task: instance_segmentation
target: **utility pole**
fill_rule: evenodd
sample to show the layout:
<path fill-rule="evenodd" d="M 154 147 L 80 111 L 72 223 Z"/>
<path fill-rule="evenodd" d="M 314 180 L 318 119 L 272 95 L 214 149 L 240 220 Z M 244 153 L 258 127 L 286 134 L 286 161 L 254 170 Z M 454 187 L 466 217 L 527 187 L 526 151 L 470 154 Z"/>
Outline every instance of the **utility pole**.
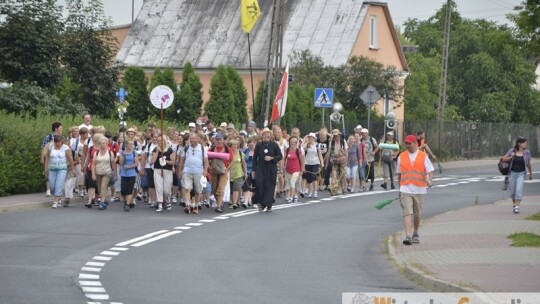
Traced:
<path fill-rule="evenodd" d="M 446 90 L 448 67 L 448 59 L 450 36 L 451 15 L 452 7 L 452 0 L 447 0 L 445 21 L 444 36 L 443 48 L 442 52 L 441 71 L 440 81 L 439 100 L 438 111 L 439 133 L 438 140 L 439 138 L 439 148 L 440 150 L 441 138 L 444 133 L 444 114 L 446 103 Z"/>
<path fill-rule="evenodd" d="M 265 86 L 261 110 L 261 124 L 264 128 L 269 117 L 269 112 L 272 101 L 272 92 L 274 92 L 277 85 L 276 82 L 280 80 L 279 73 L 281 68 L 282 60 L 283 36 L 283 26 L 284 4 L 284 0 L 274 0 L 270 35 L 270 42 L 268 52 L 268 57 L 265 80 Z"/>

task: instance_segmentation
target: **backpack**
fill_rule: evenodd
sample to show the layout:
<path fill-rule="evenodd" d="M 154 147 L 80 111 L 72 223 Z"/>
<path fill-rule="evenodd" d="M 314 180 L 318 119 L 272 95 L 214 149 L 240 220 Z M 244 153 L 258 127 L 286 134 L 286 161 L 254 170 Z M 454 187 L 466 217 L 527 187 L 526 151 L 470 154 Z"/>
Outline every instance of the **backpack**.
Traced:
<path fill-rule="evenodd" d="M 340 164 L 344 163 L 346 158 L 344 157 L 342 157 L 334 159 L 334 152 L 335 142 L 333 141 L 331 141 L 330 146 L 330 162 L 333 163 Z M 344 152 L 344 142 L 345 141 L 341 140 L 340 141 L 341 152 L 342 156 L 345 156 L 343 150 Z"/>
<path fill-rule="evenodd" d="M 214 158 L 211 163 L 210 168 L 212 174 L 221 175 L 226 173 L 227 172 L 227 168 L 223 160 L 218 158 Z M 224 148 L 224 152 L 222 153 L 229 153 L 228 147 L 225 144 Z M 216 146 L 212 145 L 210 149 L 213 152 L 215 152 Z"/>
<path fill-rule="evenodd" d="M 382 161 L 386 163 L 392 163 L 393 161 L 392 154 L 393 154 L 392 150 L 388 149 L 383 149 L 382 152 Z M 395 138 L 392 143 L 395 144 L 396 144 Z"/>
<path fill-rule="evenodd" d="M 285 154 L 285 164 L 287 163 L 289 151 L 289 148 L 287 148 Z M 297 148 L 296 151 L 296 155 L 299 162 L 300 160 L 300 152 L 299 150 L 301 149 Z"/>

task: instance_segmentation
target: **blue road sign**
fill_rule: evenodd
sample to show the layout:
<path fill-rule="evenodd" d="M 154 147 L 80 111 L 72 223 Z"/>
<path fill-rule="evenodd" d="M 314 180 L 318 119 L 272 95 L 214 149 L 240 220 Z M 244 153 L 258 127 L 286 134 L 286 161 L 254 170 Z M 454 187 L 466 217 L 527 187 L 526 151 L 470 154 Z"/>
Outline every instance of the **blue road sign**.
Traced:
<path fill-rule="evenodd" d="M 121 86 L 117 92 L 116 91 L 116 96 L 117 96 L 120 102 L 122 102 L 126 100 L 124 99 L 128 96 L 128 92 L 122 87 Z"/>
<path fill-rule="evenodd" d="M 331 108 L 333 105 L 333 89 L 331 88 L 316 88 L 315 90 L 314 99 L 314 103 L 315 107 L 326 108 Z"/>

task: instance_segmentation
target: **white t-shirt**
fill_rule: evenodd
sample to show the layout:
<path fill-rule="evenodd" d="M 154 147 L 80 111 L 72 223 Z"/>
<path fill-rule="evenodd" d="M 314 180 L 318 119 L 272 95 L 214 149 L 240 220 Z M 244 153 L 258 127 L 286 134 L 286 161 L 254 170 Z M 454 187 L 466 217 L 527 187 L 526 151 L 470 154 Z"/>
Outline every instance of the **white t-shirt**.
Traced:
<path fill-rule="evenodd" d="M 184 166 L 183 171 L 190 174 L 202 174 L 204 170 L 203 154 L 205 158 L 206 156 L 205 150 L 200 144 L 196 144 L 198 145 L 194 148 L 190 145 L 188 147 L 186 152 L 183 157 L 185 158 Z"/>
<path fill-rule="evenodd" d="M 88 129 L 89 132 L 92 127 L 93 129 L 93 126 L 91 125 L 85 125 L 84 123 L 82 124 L 78 127 L 79 129 L 79 130 L 83 128 L 84 127 Z"/>
<path fill-rule="evenodd" d="M 305 165 L 319 165 L 320 163 L 318 155 L 319 146 L 320 145 L 316 143 L 312 145 L 308 144 L 307 143 L 306 149 Z"/>
<path fill-rule="evenodd" d="M 411 194 L 426 194 L 427 192 L 427 187 L 419 187 L 415 185 L 411 184 L 407 185 L 400 185 L 400 192 Z M 418 150 L 414 153 L 410 153 L 407 151 L 401 153 L 397 160 L 396 173 L 401 173 L 400 168 L 401 170 L 400 163 L 401 157 L 404 153 L 408 153 L 410 159 L 412 163 L 414 163 L 418 154 Z M 424 166 L 426 174 L 435 170 L 431 162 L 427 156 L 425 157 Z"/>
<path fill-rule="evenodd" d="M 143 152 L 146 154 L 146 161 L 145 168 L 149 169 L 153 169 L 152 156 L 152 152 L 158 146 L 152 143 L 150 145 L 145 148 Z"/>

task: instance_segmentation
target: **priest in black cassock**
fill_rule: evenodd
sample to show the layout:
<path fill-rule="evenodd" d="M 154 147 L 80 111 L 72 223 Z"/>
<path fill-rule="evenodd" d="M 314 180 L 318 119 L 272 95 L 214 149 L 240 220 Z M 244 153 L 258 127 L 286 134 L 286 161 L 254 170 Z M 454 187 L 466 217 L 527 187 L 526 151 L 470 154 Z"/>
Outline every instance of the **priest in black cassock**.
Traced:
<path fill-rule="evenodd" d="M 252 202 L 258 204 L 259 211 L 263 211 L 266 207 L 266 212 L 271 212 L 274 201 L 275 203 L 274 196 L 277 178 L 277 167 L 278 163 L 282 158 L 282 154 L 278 144 L 271 139 L 271 133 L 270 129 L 266 128 L 262 130 L 262 141 L 258 142 L 254 150 L 253 159 L 253 164 L 252 177 L 255 181 L 256 186 L 255 191 L 255 195 Z"/>

